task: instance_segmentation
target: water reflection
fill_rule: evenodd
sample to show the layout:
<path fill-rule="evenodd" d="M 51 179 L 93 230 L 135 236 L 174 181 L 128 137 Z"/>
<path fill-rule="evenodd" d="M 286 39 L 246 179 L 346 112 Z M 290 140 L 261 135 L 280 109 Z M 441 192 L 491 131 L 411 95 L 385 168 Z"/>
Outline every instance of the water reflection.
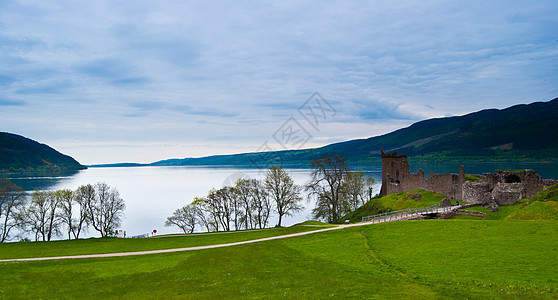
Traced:
<path fill-rule="evenodd" d="M 32 191 L 36 189 L 41 190 L 50 190 L 66 181 L 70 181 L 75 176 L 79 173 L 86 170 L 72 170 L 74 171 L 54 172 L 29 172 L 17 174 L 11 174 L 2 176 L 9 179 L 13 182 L 13 183 L 21 188 L 26 191 Z"/>

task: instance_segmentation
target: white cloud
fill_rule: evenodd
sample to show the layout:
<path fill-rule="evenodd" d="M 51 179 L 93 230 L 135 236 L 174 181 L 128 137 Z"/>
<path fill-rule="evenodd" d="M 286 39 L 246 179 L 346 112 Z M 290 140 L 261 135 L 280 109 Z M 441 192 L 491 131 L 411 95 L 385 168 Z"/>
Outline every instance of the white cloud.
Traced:
<path fill-rule="evenodd" d="M 72 156 L 84 163 L 116 161 L 125 156 L 119 147 L 110 148 L 116 142 L 125 145 L 147 145 L 136 152 L 141 161 L 160 160 L 162 153 L 179 157 L 192 155 L 182 151 L 195 143 L 215 146 L 197 147 L 195 156 L 239 151 L 264 142 L 315 91 L 320 92 L 340 112 L 335 121 L 314 137 L 312 146 L 385 132 L 422 118 L 461 114 L 489 107 L 501 108 L 518 103 L 553 99 L 558 93 L 558 44 L 556 36 L 558 5 L 555 1 L 522 2 L 510 1 L 470 1 L 466 2 L 410 1 L 386 2 L 382 1 L 294 2 L 267 3 L 259 2 L 216 2 L 150 1 L 118 2 L 110 1 L 45 3 L 38 1 L 5 1 L 0 4 L 0 108 L 3 114 L 0 127 L 57 146 L 75 149 Z"/>

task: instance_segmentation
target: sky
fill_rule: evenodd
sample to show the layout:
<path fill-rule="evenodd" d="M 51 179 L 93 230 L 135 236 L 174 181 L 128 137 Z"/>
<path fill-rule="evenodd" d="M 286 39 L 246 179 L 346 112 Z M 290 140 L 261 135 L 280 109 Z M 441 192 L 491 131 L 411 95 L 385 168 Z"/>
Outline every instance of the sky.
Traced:
<path fill-rule="evenodd" d="M 173 1 L 37 1 L 0 0 L 0 131 L 16 133 L 49 145 L 85 164 L 124 162 L 151 162 L 166 159 L 261 151 L 319 147 L 331 143 L 384 134 L 424 119 L 465 114 L 487 108 L 503 108 L 518 104 L 553 100 L 558 93 L 558 1 Z"/>

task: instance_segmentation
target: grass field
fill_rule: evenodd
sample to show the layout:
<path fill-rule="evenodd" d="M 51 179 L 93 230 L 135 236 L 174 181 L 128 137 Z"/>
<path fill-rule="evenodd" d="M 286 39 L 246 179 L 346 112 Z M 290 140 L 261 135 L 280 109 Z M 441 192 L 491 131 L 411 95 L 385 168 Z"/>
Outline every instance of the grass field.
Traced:
<path fill-rule="evenodd" d="M 222 248 L 139 256 L 22 262 L 0 262 L 0 298 L 201 298 L 309 298 L 456 299 L 475 299 L 558 298 L 558 185 L 516 205 L 501 207 L 495 214 L 478 206 L 468 209 L 487 213 L 487 219 L 465 216 L 450 220 L 405 221 L 354 227 L 297 237 Z M 229 233 L 199 234 L 141 239 L 94 239 L 71 241 L 0 244 L 0 258 L 38 257 L 163 249 L 228 243 L 320 229 L 330 226 L 317 221 L 309 221 L 293 227 Z M 364 214 L 378 207 L 392 209 L 425 206 L 440 202 L 442 195 L 420 191 L 422 198 L 417 201 L 412 199 L 413 191 L 373 200 L 375 204 L 355 211 Z"/>
<path fill-rule="evenodd" d="M 558 222 L 547 221 L 425 220 L 387 223 L 336 230 L 299 237 L 224 248 L 187 252 L 126 257 L 9 263 L 0 263 L 0 298 L 104 298 L 137 297 L 166 298 L 172 297 L 195 298 L 402 298 L 424 299 L 448 298 L 479 298 L 551 297 L 558 295 L 558 238 Z M 233 234 L 191 236 L 190 244 L 205 244 L 227 242 Z M 135 243 L 135 240 L 88 240 L 91 245 L 95 243 Z M 244 232 L 258 239 L 263 231 Z M 307 227 L 296 226 L 285 231 L 307 230 Z M 178 239 L 182 237 L 167 237 L 152 241 Z M 29 247 L 24 243 L 15 243 L 13 247 Z M 67 247 L 71 248 L 80 242 L 68 242 Z M 4 256 L 4 245 L 0 245 L 0 255 Z"/>
<path fill-rule="evenodd" d="M 108 253 L 166 249 L 200 246 L 236 242 L 294 233 L 315 230 L 317 227 L 301 226 L 295 226 L 286 228 L 274 228 L 261 230 L 230 232 L 222 232 L 206 234 L 202 233 L 198 234 L 169 236 L 165 236 L 154 238 L 130 239 L 106 238 L 101 239 L 97 238 L 74 240 L 70 241 L 66 240 L 61 241 L 41 242 L 24 242 L 0 244 L 0 259 L 17 258 L 58 256 Z"/>

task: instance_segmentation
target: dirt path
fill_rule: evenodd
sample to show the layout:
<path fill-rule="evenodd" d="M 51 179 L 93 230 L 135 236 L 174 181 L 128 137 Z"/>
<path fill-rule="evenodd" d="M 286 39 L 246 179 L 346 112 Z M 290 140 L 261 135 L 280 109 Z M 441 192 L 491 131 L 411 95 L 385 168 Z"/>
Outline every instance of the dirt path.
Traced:
<path fill-rule="evenodd" d="M 109 253 L 103 254 L 74 255 L 68 256 L 44 257 L 31 258 L 1 259 L 0 262 L 11 262 L 34 261 L 56 260 L 63 259 L 77 259 L 92 258 L 115 257 L 129 256 L 153 254 L 179 252 L 227 247 L 262 242 L 272 240 L 289 238 L 323 232 L 357 226 L 362 226 L 394 221 L 407 220 L 412 216 L 405 216 L 403 217 L 396 218 L 389 220 L 376 221 L 375 223 L 369 222 L 364 222 L 346 225 L 340 225 L 317 230 L 297 233 L 270 237 L 252 240 L 237 242 L 222 244 L 180 248 L 153 250 L 130 252 Z"/>
<path fill-rule="evenodd" d="M 337 227 L 333 227 L 311 231 L 297 233 L 251 240 L 231 243 L 202 246 L 179 248 L 141 251 L 99 254 L 77 255 L 66 256 L 46 257 L 29 258 L 5 259 L 0 260 L 0 262 L 11 262 L 34 261 L 56 260 L 63 259 L 73 259 L 115 257 L 141 255 L 176 252 L 209 249 L 234 246 L 254 243 L 278 239 L 282 239 L 311 234 L 343 228 L 347 226 L 339 226 Z"/>

